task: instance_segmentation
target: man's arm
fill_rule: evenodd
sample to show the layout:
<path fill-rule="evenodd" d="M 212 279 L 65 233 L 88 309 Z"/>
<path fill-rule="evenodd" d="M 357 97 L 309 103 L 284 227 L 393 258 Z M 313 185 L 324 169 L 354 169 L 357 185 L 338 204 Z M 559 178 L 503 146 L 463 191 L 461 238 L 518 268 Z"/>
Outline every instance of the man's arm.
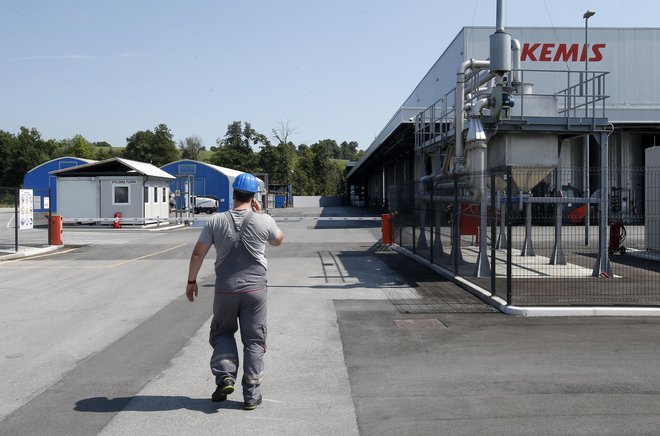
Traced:
<path fill-rule="evenodd" d="M 188 282 L 186 286 L 186 296 L 188 300 L 192 302 L 198 295 L 198 286 L 196 282 L 197 275 L 202 265 L 203 261 L 211 246 L 212 245 L 197 242 L 194 248 L 190 259 L 188 275 Z"/>
<path fill-rule="evenodd" d="M 281 245 L 284 239 L 284 233 L 279 229 L 278 228 L 278 233 L 275 239 L 269 240 L 268 243 L 273 246 L 277 246 Z"/>

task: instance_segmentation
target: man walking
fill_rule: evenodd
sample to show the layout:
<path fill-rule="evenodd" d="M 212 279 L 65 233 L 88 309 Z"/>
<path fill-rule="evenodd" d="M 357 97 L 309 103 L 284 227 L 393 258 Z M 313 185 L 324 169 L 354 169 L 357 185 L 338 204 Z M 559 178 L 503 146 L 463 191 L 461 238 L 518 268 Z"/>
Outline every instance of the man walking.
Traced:
<path fill-rule="evenodd" d="M 233 186 L 234 208 L 228 212 L 212 215 L 203 229 L 195 246 L 190 260 L 186 296 L 191 303 L 198 294 L 197 276 L 203 261 L 211 246 L 215 246 L 216 254 L 215 271 L 216 275 L 210 343 L 214 349 L 210 363 L 212 372 L 215 376 L 217 387 L 211 398 L 214 402 L 222 402 L 233 392 L 239 364 L 239 357 L 234 335 L 240 325 L 240 332 L 243 345 L 243 371 L 242 384 L 245 410 L 253 410 L 262 402 L 260 385 L 263 371 L 263 356 L 266 350 L 267 327 L 266 323 L 267 263 L 265 256 L 265 242 L 277 247 L 283 242 L 284 235 L 270 215 L 258 213 L 262 210 L 254 197 L 258 189 L 258 181 L 252 174 L 242 173 L 236 177 Z"/>

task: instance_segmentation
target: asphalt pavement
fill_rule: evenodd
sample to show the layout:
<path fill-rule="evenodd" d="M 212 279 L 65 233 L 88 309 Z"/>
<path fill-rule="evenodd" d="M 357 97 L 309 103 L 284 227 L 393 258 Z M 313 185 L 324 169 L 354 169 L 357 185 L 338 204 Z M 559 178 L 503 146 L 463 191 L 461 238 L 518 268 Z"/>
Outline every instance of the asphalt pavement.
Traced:
<path fill-rule="evenodd" d="M 3 345 L 0 358 L 0 435 L 156 434 L 389 435 L 414 434 L 549 434 L 586 435 L 657 434 L 660 427 L 659 320 L 655 318 L 526 318 L 504 315 L 424 267 L 380 244 L 380 224 L 362 209 L 323 209 L 272 211 L 287 237 L 283 246 L 269 249 L 269 324 L 263 404 L 254 411 L 243 411 L 240 388 L 223 404 L 209 402 L 214 380 L 208 368 L 210 349 L 207 342 L 213 277 L 212 260 L 207 260 L 199 277 L 202 295 L 194 304 L 182 299 L 187 261 L 200 227 L 179 228 L 168 232 L 116 232 L 95 229 L 65 230 L 63 248 L 50 253 L 0 262 L 0 339 Z"/>

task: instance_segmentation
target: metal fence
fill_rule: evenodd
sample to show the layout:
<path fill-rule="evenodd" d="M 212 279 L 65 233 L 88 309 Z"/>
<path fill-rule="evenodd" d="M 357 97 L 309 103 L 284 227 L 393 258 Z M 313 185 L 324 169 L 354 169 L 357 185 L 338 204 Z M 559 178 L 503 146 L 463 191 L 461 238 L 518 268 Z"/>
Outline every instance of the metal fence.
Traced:
<path fill-rule="evenodd" d="M 0 187 L 0 251 L 19 251 L 19 245 L 41 245 L 49 243 L 50 239 L 50 235 L 46 238 L 41 237 L 40 234 L 32 233 L 28 236 L 23 232 L 26 230 L 19 230 L 19 188 L 7 187 Z M 51 197 L 48 189 L 33 189 L 33 226 L 36 228 L 48 228 L 50 209 L 50 201 Z"/>
<path fill-rule="evenodd" d="M 503 299 L 510 305 L 526 306 L 549 305 L 660 305 L 660 170 L 628 169 L 617 171 L 609 170 L 607 198 L 601 201 L 599 189 L 587 197 L 578 187 L 585 182 L 597 187 L 600 176 L 597 168 L 590 168 L 587 175 L 583 168 L 516 168 L 508 167 L 488 173 L 449 177 L 443 180 L 412 183 L 389 187 L 390 207 L 395 216 L 395 242 L 431 262 Z M 478 177 L 486 177 L 487 190 L 481 196 L 472 186 Z M 600 211 L 605 203 L 607 211 Z"/>
<path fill-rule="evenodd" d="M 15 227 L 16 215 L 18 211 L 18 192 L 17 188 L 0 187 L 0 250 L 6 251 L 11 250 L 18 251 L 18 229 Z"/>

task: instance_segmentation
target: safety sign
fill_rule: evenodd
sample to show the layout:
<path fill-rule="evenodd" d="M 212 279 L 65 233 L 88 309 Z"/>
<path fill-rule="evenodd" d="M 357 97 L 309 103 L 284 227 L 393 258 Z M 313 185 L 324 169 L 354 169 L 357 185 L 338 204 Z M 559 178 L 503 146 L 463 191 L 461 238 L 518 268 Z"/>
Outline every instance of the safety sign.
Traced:
<path fill-rule="evenodd" d="M 29 229 L 33 228 L 33 222 L 34 218 L 33 213 L 33 190 L 29 189 L 19 189 L 19 229 Z"/>

